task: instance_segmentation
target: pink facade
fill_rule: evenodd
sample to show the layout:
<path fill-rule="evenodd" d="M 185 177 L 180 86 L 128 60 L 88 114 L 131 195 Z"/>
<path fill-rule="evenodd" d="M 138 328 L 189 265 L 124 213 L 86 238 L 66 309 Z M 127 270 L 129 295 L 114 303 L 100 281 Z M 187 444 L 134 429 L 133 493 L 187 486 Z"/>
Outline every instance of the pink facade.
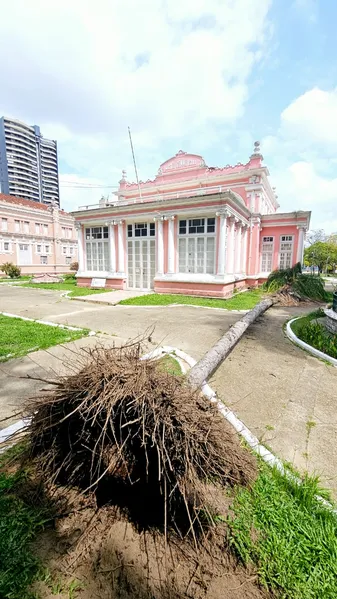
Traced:
<path fill-rule="evenodd" d="M 115 199 L 101 201 L 99 205 L 81 207 L 74 215 L 80 231 L 78 285 L 90 286 L 93 278 L 105 279 L 107 288 L 151 289 L 163 293 L 180 293 L 204 296 L 225 297 L 236 289 L 259 284 L 275 268 L 286 268 L 303 260 L 304 237 L 310 221 L 310 212 L 278 213 L 277 196 L 270 185 L 268 169 L 263 165 L 258 143 L 256 142 L 254 152 L 247 163 L 219 168 L 207 167 L 201 156 L 180 151 L 161 165 L 155 180 L 128 184 L 124 170 Z"/>
<path fill-rule="evenodd" d="M 69 264 L 78 260 L 77 241 L 74 218 L 56 206 L 50 206 L 21 198 L 0 193 L 0 265 L 7 262 L 11 262 L 20 266 L 22 274 L 57 273 L 69 272 Z"/>

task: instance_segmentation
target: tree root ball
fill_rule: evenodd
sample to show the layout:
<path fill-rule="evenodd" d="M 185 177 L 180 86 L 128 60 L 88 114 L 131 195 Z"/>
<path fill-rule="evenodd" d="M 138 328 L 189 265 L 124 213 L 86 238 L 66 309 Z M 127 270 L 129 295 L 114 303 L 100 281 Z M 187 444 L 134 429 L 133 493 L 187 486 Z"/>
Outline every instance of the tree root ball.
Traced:
<path fill-rule="evenodd" d="M 154 360 L 140 360 L 141 344 L 135 343 L 118 348 L 106 349 L 98 347 L 88 352 L 77 373 L 55 381 L 51 392 L 45 392 L 30 402 L 27 414 L 31 416 L 26 458 L 34 460 L 42 471 L 43 477 L 47 482 L 77 489 L 86 494 L 94 494 L 98 505 L 109 504 L 116 505 L 127 513 L 132 522 L 140 529 L 156 528 L 163 530 L 173 529 L 181 535 L 192 534 L 196 538 L 200 531 L 212 524 L 216 509 L 212 502 L 210 488 L 249 484 L 256 476 L 256 460 L 247 449 L 241 446 L 236 434 L 214 406 L 198 391 L 192 390 L 185 379 L 162 371 Z"/>

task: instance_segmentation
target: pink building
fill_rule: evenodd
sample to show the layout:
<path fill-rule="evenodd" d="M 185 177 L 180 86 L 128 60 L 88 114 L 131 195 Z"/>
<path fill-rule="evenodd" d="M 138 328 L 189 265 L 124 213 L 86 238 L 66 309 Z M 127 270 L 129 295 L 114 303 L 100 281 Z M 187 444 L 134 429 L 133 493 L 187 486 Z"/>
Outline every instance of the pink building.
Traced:
<path fill-rule="evenodd" d="M 69 271 L 69 266 L 71 262 L 77 261 L 77 237 L 75 231 L 73 217 L 56 206 L 52 206 L 0 193 L 0 265 L 6 262 L 11 262 L 20 266 L 22 274 L 55 273 L 61 273 Z"/>
<path fill-rule="evenodd" d="M 256 285 L 265 280 L 272 269 L 289 267 L 302 260 L 305 231 L 309 228 L 310 212 L 296 211 L 289 213 L 278 213 L 277 197 L 269 181 L 269 171 L 262 163 L 259 146 L 256 142 L 254 152 L 247 163 L 220 168 L 208 167 L 201 156 L 180 151 L 161 165 L 155 179 L 139 183 L 128 183 L 124 171 L 115 200 L 101 201 L 99 205 L 81 207 L 74 215 L 79 229 L 79 260 L 78 285 L 90 287 L 93 278 L 105 279 L 106 286 L 117 289 L 153 289 L 157 292 L 190 294 L 205 296 L 225 297 L 235 289 Z"/>

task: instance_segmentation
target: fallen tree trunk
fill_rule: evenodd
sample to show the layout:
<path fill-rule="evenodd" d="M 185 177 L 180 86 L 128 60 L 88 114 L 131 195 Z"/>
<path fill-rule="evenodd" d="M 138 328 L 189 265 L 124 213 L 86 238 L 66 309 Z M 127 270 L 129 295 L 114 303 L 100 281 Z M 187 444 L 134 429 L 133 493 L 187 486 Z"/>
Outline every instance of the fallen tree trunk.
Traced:
<path fill-rule="evenodd" d="M 200 387 L 216 369 L 222 361 L 224 361 L 244 334 L 247 329 L 253 322 L 276 302 L 276 298 L 270 298 L 262 301 L 246 314 L 230 328 L 228 332 L 219 339 L 215 344 L 204 356 L 190 371 L 188 378 L 189 383 L 196 388 Z"/>

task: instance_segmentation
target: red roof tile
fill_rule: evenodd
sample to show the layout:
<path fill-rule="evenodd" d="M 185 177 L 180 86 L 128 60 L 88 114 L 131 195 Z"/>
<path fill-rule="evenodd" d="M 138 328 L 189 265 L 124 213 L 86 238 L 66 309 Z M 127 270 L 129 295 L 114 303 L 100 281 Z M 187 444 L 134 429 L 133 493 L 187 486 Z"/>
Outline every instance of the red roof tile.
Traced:
<path fill-rule="evenodd" d="M 0 193 L 0 201 L 3 201 L 7 203 L 15 204 L 23 206 L 23 207 L 39 209 L 44 210 L 48 210 L 48 205 L 33 201 L 11 195 Z"/>
<path fill-rule="evenodd" d="M 49 206 L 49 205 L 38 202 L 33 201 L 11 195 L 0 193 L 0 201 L 4 201 L 10 203 L 23 206 L 23 207 L 39 209 L 44 210 L 48 210 Z M 63 210 L 64 209 L 59 208 L 60 212 L 63 214 L 70 214 Z"/>

